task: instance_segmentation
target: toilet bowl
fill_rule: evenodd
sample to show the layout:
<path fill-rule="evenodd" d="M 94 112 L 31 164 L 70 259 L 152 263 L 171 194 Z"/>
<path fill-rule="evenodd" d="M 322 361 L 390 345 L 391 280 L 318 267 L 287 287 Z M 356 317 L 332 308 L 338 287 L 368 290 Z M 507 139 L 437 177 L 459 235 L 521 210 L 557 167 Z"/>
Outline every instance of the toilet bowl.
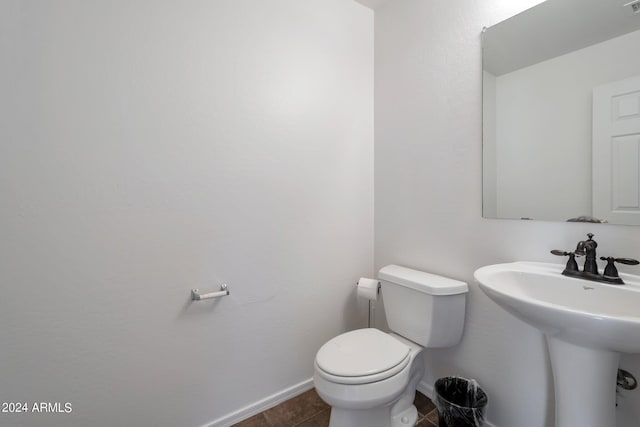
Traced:
<path fill-rule="evenodd" d="M 417 411 L 413 405 L 416 387 L 424 372 L 424 366 L 421 359 L 422 347 L 394 334 L 389 334 L 372 328 L 353 331 L 341 335 L 326 343 L 318 353 L 315 364 L 314 383 L 319 396 L 332 407 L 331 426 L 365 426 L 369 427 L 412 426 L 417 420 Z M 356 367 L 358 361 L 361 362 L 361 369 Z M 344 357 L 343 361 L 338 360 L 340 356 Z M 396 423 L 390 422 L 395 417 Z"/>
<path fill-rule="evenodd" d="M 417 385 L 424 375 L 423 348 L 454 346 L 461 338 L 464 318 L 466 283 L 398 266 L 390 265 L 379 271 L 388 324 L 393 332 L 387 333 L 374 328 L 360 329 L 342 334 L 330 340 L 320 348 L 316 356 L 314 367 L 314 383 L 319 396 L 332 407 L 331 412 L 330 427 L 403 427 L 415 425 L 418 415 L 413 403 Z"/>

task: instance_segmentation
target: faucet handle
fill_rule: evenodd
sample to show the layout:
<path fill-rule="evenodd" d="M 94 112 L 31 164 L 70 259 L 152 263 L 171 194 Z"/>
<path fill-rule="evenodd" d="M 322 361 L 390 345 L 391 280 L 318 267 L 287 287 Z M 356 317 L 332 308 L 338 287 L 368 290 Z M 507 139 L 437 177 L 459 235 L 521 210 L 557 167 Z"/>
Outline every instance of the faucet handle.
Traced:
<path fill-rule="evenodd" d="M 570 252 L 559 250 L 551 250 L 551 254 L 558 256 L 569 256 L 565 269 L 565 273 L 567 271 L 572 271 L 576 272 L 580 270 L 579 269 L 575 258 L 576 255 L 575 252 Z"/>
<path fill-rule="evenodd" d="M 636 265 L 640 264 L 640 261 L 634 259 L 628 258 L 615 258 L 614 261 L 622 264 L 631 265 Z"/>
<path fill-rule="evenodd" d="M 568 256 L 574 253 L 572 252 L 568 252 L 560 250 L 552 250 L 550 251 L 553 255 L 560 256 Z"/>
<path fill-rule="evenodd" d="M 605 260 L 609 262 L 617 262 L 622 264 L 631 265 L 636 265 L 640 264 L 640 261 L 634 259 L 628 258 L 624 258 L 604 257 L 600 257 L 601 260 Z"/>
<path fill-rule="evenodd" d="M 629 258 L 602 257 L 601 257 L 599 258 L 608 262 L 604 270 L 604 276 L 612 278 L 616 278 L 619 277 L 617 269 L 614 264 L 616 262 L 623 264 L 630 265 L 636 265 L 640 264 L 640 262 L 637 260 Z"/>

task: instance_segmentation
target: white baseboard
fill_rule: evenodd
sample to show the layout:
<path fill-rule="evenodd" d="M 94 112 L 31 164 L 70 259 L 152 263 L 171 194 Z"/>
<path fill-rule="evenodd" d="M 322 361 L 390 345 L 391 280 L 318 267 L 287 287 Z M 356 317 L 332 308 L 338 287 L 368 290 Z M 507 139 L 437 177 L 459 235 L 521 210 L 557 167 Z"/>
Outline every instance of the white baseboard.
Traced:
<path fill-rule="evenodd" d="M 417 390 L 429 398 L 433 401 L 434 399 L 434 390 L 433 386 L 429 384 L 424 381 L 422 381 L 417 385 Z M 485 426 L 488 427 L 498 427 L 494 424 L 493 424 L 487 420 L 485 420 Z"/>
<path fill-rule="evenodd" d="M 264 411 L 313 388 L 313 378 L 307 380 L 283 390 L 247 406 L 204 425 L 201 427 L 228 427 L 252 416 Z"/>

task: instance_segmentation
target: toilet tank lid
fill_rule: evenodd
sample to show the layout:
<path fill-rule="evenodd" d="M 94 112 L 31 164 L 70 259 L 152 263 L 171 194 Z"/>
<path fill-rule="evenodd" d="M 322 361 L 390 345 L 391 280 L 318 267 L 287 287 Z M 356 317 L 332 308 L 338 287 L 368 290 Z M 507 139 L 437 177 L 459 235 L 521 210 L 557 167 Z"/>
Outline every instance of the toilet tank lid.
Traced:
<path fill-rule="evenodd" d="M 388 265 L 380 269 L 378 276 L 379 280 L 387 281 L 413 289 L 417 291 L 433 295 L 454 295 L 468 292 L 468 285 L 464 282 L 425 272 L 396 265 Z"/>

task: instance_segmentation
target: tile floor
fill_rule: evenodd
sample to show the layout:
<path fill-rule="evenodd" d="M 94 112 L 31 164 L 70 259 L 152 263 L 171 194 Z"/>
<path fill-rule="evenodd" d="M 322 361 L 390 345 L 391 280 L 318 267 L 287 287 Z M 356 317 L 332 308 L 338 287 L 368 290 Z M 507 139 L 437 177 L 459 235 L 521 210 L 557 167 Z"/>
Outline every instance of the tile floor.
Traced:
<path fill-rule="evenodd" d="M 236 427 L 325 427 L 329 426 L 330 407 L 320 399 L 316 392 L 312 389 L 304 393 L 252 417 L 233 426 Z M 416 427 L 438 427 L 438 415 L 434 405 L 431 400 L 418 391 L 414 403 L 420 415 Z"/>

